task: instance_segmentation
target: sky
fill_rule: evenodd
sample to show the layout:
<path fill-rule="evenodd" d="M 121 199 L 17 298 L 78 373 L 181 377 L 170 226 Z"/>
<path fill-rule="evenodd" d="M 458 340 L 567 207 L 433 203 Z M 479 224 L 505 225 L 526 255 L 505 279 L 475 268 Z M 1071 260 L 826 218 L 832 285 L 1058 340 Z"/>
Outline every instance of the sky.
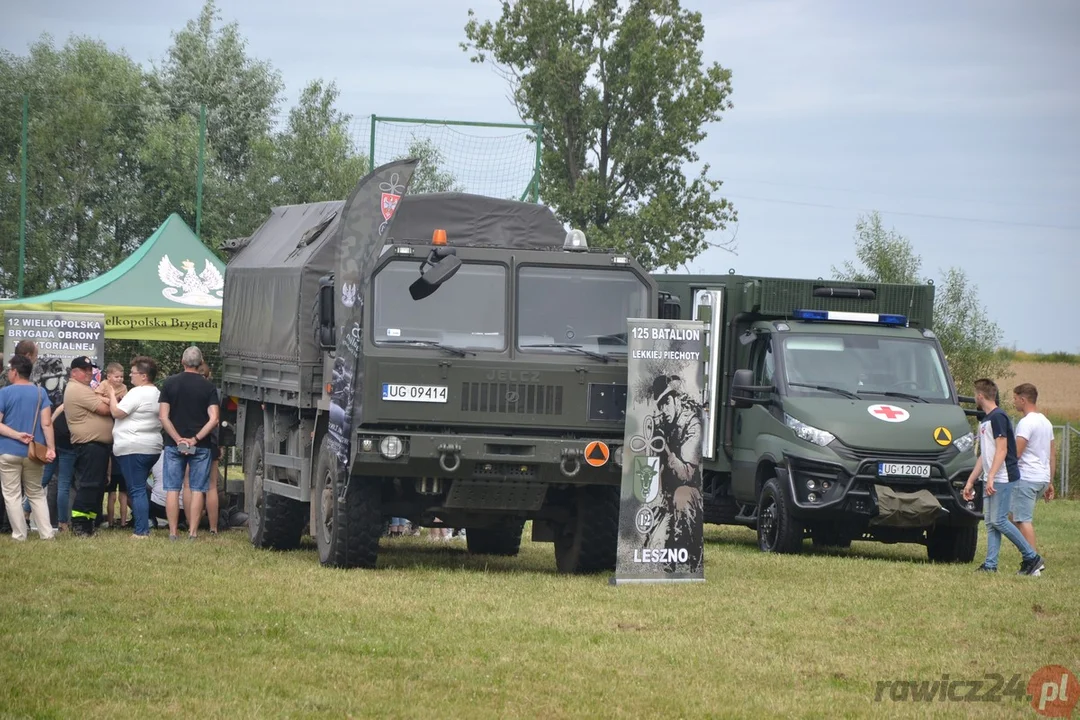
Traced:
<path fill-rule="evenodd" d="M 832 268 L 854 257 L 854 225 L 861 214 L 879 210 L 886 226 L 904 235 L 922 258 L 924 274 L 940 280 L 949 266 L 966 270 L 991 320 L 1000 325 L 1005 345 L 1032 352 L 1080 352 L 1080 295 L 1074 285 L 1080 262 L 1080 1 L 1052 0 L 1025 3 L 996 0 L 882 0 L 683 0 L 683 6 L 703 13 L 703 56 L 732 70 L 733 106 L 696 149 L 738 211 L 739 223 L 714 240 L 735 236 L 735 252 L 712 248 L 688 264 L 689 272 L 830 278 Z M 459 46 L 470 7 L 481 20 L 498 18 L 497 0 L 304 0 L 218 0 L 223 21 L 237 21 L 252 56 L 269 61 L 281 72 L 289 106 L 306 83 L 318 77 L 338 83 L 340 109 L 360 118 L 377 115 L 518 123 L 505 81 L 489 66 L 474 64 Z M 32 3 L 5 3 L 0 47 L 20 55 L 45 31 L 60 45 L 71 34 L 93 36 L 144 64 L 161 61 L 175 31 L 199 14 L 201 0 L 149 3 L 133 0 L 36 0 Z"/>

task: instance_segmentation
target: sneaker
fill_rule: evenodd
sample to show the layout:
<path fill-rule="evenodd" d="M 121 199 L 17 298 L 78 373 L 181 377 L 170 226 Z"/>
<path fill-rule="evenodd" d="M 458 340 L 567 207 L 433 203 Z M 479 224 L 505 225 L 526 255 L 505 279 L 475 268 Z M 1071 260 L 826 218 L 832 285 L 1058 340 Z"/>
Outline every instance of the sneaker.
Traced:
<path fill-rule="evenodd" d="M 1045 570 L 1045 565 L 1041 555 L 1037 555 L 1029 561 L 1022 562 L 1020 569 L 1017 574 L 1022 575 L 1039 576 L 1044 568 Z"/>
<path fill-rule="evenodd" d="M 997 572 L 997 567 L 989 567 L 984 563 L 977 568 L 976 567 L 976 572 Z"/>

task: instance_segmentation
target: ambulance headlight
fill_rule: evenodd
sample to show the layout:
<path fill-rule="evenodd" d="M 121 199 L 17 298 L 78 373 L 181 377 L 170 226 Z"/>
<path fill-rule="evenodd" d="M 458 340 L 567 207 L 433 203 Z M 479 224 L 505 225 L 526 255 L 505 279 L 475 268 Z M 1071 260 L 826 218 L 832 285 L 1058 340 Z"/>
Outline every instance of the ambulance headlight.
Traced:
<path fill-rule="evenodd" d="M 787 414 L 784 414 L 785 424 L 793 431 L 796 436 L 805 441 L 821 446 L 826 446 L 834 440 L 835 436 L 828 432 L 806 424 Z"/>
<path fill-rule="evenodd" d="M 952 441 L 957 451 L 961 453 L 965 453 L 973 449 L 975 438 L 973 433 L 970 432 Z"/>

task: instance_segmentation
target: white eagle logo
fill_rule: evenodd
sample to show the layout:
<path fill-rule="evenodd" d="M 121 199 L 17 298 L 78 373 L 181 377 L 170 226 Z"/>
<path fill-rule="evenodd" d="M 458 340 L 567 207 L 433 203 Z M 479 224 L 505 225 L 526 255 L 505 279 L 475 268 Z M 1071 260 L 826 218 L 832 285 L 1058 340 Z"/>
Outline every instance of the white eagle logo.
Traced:
<path fill-rule="evenodd" d="M 167 255 L 164 255 L 158 264 L 158 277 L 167 287 L 161 292 L 168 300 L 187 305 L 222 307 L 224 278 L 218 269 L 206 258 L 203 272 L 196 275 L 194 262 L 185 259 L 181 264 L 182 271 L 173 266 Z"/>
<path fill-rule="evenodd" d="M 358 289 L 356 284 L 344 283 L 342 289 L 342 302 L 344 306 L 352 308 L 355 303 Z"/>

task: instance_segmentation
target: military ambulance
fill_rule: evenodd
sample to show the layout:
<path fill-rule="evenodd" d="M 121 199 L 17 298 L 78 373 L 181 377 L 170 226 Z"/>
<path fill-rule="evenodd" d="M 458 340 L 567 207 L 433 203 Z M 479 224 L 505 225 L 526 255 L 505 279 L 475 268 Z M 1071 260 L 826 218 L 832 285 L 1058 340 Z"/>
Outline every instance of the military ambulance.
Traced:
<path fill-rule="evenodd" d="M 854 540 L 925 544 L 931 561 L 970 562 L 974 556 L 981 513 L 981 492 L 971 501 L 963 500 L 962 488 L 975 462 L 974 439 L 967 417 L 977 411 L 963 408 L 945 359 L 932 327 L 934 286 L 752 277 L 733 275 L 655 275 L 660 290 L 671 294 L 690 315 L 708 326 L 707 394 L 703 472 L 706 522 L 756 527 L 759 547 L 764 552 L 793 553 L 809 538 L 814 545 L 846 547 Z"/>

